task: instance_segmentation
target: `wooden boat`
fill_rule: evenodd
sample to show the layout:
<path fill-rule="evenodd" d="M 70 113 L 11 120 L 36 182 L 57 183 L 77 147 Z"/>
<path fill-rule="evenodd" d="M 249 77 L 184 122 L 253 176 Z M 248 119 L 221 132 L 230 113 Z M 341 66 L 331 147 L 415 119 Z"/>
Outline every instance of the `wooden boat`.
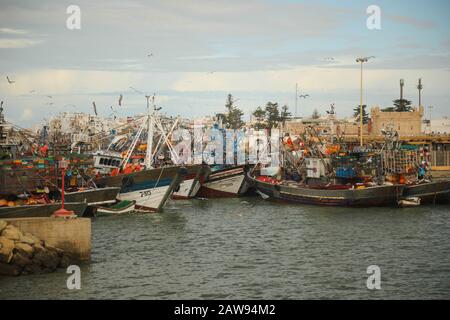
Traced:
<path fill-rule="evenodd" d="M 61 208 L 61 203 L 50 203 L 46 204 L 26 205 L 21 206 L 9 207 L 0 207 L 0 218 L 18 218 L 41 217 L 49 217 L 57 210 Z M 78 216 L 83 216 L 84 213 L 87 207 L 87 203 L 83 202 L 65 202 L 65 209 L 72 211 Z"/>
<path fill-rule="evenodd" d="M 136 201 L 132 201 L 124 200 L 109 206 L 102 206 L 98 207 L 96 212 L 96 216 L 109 215 L 115 215 L 129 213 L 137 210 L 135 208 Z"/>
<path fill-rule="evenodd" d="M 70 202 L 87 202 L 88 206 L 95 206 L 99 205 L 115 203 L 121 187 L 106 187 L 104 188 L 99 188 L 82 190 L 71 192 L 65 192 L 65 201 Z"/>
<path fill-rule="evenodd" d="M 389 185 L 373 186 L 353 189 L 345 186 L 335 186 L 331 185 L 326 187 L 310 187 L 306 185 L 302 185 L 292 181 L 278 182 L 270 178 L 258 177 L 254 177 L 248 174 L 247 178 L 252 185 L 256 188 L 258 192 L 263 194 L 271 199 L 287 201 L 306 204 L 329 206 L 357 206 L 361 207 L 380 206 L 395 206 L 402 196 L 403 186 L 399 185 Z"/>
<path fill-rule="evenodd" d="M 168 198 L 179 185 L 183 177 L 186 173 L 186 169 L 178 166 L 172 166 L 170 167 L 165 167 L 148 169 L 127 174 L 121 174 L 114 176 L 108 176 L 100 178 L 96 181 L 97 186 L 104 187 L 120 187 L 120 192 L 118 196 L 118 200 L 123 200 L 136 201 L 135 208 L 151 212 L 160 211 Z"/>
<path fill-rule="evenodd" d="M 421 203 L 448 203 L 450 199 L 450 180 L 442 180 L 444 181 L 424 182 L 416 184 L 405 185 L 403 193 L 403 197 L 407 198 L 410 197 L 417 197 L 421 199 Z"/>
<path fill-rule="evenodd" d="M 203 183 L 197 195 L 198 197 L 207 198 L 213 198 L 236 197 L 245 194 L 249 188 L 246 178 L 245 180 L 246 168 L 245 164 L 240 166 L 236 166 L 225 168 L 215 169 L 213 167 L 211 172 Z"/>

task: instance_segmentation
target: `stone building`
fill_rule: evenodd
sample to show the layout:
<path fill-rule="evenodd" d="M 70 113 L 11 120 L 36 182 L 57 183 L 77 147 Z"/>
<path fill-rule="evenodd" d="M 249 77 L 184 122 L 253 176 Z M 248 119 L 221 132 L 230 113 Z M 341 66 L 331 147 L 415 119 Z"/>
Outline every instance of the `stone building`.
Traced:
<path fill-rule="evenodd" d="M 338 119 L 332 115 L 327 117 L 322 117 L 318 119 L 298 119 L 287 121 L 285 125 L 285 131 L 295 135 L 303 134 L 308 126 L 314 127 L 314 128 L 319 135 L 346 136 L 359 136 L 359 123 L 354 118 L 342 119 Z M 370 130 L 370 126 L 366 124 L 363 127 L 363 131 L 364 135 L 368 135 L 368 130 Z"/>
<path fill-rule="evenodd" d="M 422 105 L 418 108 L 414 107 L 412 112 L 387 112 L 381 111 L 379 107 L 375 107 L 371 109 L 371 135 L 380 135 L 382 129 L 390 127 L 398 132 L 400 136 L 414 136 L 422 134 L 422 118 L 424 114 L 424 109 Z"/>

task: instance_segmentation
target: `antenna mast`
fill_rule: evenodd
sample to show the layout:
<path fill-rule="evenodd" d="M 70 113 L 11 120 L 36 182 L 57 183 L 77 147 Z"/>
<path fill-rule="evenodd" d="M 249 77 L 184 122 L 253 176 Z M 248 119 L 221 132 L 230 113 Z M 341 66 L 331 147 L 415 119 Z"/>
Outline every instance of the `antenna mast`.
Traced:
<path fill-rule="evenodd" d="M 417 88 L 419 92 L 419 107 L 422 106 L 421 97 L 421 91 L 423 88 L 423 87 L 422 83 L 421 78 L 419 78 Z"/>

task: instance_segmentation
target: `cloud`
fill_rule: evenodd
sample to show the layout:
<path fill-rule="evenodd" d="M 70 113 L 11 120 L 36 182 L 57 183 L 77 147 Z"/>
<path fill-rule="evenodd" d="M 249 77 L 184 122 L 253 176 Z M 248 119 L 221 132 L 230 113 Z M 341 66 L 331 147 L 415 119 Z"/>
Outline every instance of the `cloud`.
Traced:
<path fill-rule="evenodd" d="M 7 49 L 26 48 L 31 47 L 37 45 L 43 41 L 40 40 L 36 40 L 21 38 L 10 39 L 8 38 L 0 38 L 0 49 Z"/>
<path fill-rule="evenodd" d="M 21 119 L 24 120 L 31 120 L 33 117 L 33 112 L 32 108 L 25 108 L 22 112 Z"/>
<path fill-rule="evenodd" d="M 0 33 L 5 34 L 11 34 L 18 35 L 27 34 L 28 32 L 29 31 L 19 29 L 5 28 L 0 28 Z"/>
<path fill-rule="evenodd" d="M 420 20 L 409 16 L 399 15 L 390 15 L 387 17 L 393 21 L 403 24 L 409 25 L 418 28 L 431 28 L 435 26 L 435 24 L 433 21 L 425 20 Z"/>
<path fill-rule="evenodd" d="M 450 64 L 450 53 L 441 53 L 437 54 L 429 53 L 430 54 L 412 55 L 401 55 L 377 57 L 369 62 L 367 65 L 372 69 L 383 70 L 398 70 L 404 72 L 403 70 L 429 70 L 431 71 L 441 69 L 446 69 Z M 330 64 L 321 66 L 322 68 L 335 69 L 358 69 L 360 65 L 355 63 L 353 57 L 346 57 L 341 64 Z"/>

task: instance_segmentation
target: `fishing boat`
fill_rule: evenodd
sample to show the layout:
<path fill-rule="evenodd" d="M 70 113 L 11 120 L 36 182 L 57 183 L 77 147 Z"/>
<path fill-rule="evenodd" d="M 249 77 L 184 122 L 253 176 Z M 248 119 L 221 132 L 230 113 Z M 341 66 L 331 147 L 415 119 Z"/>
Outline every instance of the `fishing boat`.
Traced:
<path fill-rule="evenodd" d="M 160 211 L 172 193 L 180 189 L 180 185 L 188 173 L 197 173 L 198 166 L 194 166 L 189 168 L 183 166 L 171 165 L 158 167 L 155 163 L 155 158 L 161 147 L 164 143 L 170 146 L 169 135 L 165 131 L 158 112 L 160 108 L 156 108 L 155 103 L 150 109 L 149 101 L 150 97 L 146 95 L 147 101 L 147 109 L 148 113 L 138 130 L 129 147 L 122 158 L 115 159 L 111 158 L 107 160 L 106 164 L 111 165 L 112 161 L 116 161 L 117 168 L 112 171 L 110 175 L 105 175 L 96 179 L 96 185 L 100 187 L 119 187 L 120 191 L 118 196 L 118 200 L 136 201 L 135 208 L 141 210 L 152 212 Z M 133 153 L 137 147 L 139 141 L 145 127 L 147 134 L 145 149 L 145 156 L 139 156 L 132 158 Z M 153 149 L 155 135 L 159 133 L 159 140 Z M 187 196 L 193 187 L 193 183 L 189 183 L 187 188 Z M 105 153 L 96 153 L 96 157 L 105 157 Z M 94 160 L 97 166 L 102 164 L 100 160 Z M 175 151 L 169 147 L 170 152 L 176 156 Z M 173 126 L 171 132 L 175 127 L 178 121 L 178 119 Z"/>
<path fill-rule="evenodd" d="M 10 207 L 0 207 L 0 218 L 18 218 L 41 217 L 48 217 L 52 216 L 54 212 L 61 208 L 61 203 L 48 203 L 44 204 L 24 205 Z M 72 211 L 78 216 L 83 216 L 84 213 L 88 205 L 86 202 L 66 202 L 64 205 L 66 210 Z"/>
<path fill-rule="evenodd" d="M 280 181 L 264 176 L 252 176 L 249 172 L 247 175 L 248 182 L 256 188 L 258 192 L 270 199 L 286 201 L 307 204 L 327 206 L 355 206 L 359 207 L 382 206 L 392 206 L 396 205 L 402 196 L 404 186 L 398 185 L 363 185 L 356 187 L 345 185 L 317 185 L 311 186 L 292 181 Z"/>
<path fill-rule="evenodd" d="M 245 177 L 246 170 L 247 166 L 242 165 L 240 166 L 236 166 L 221 168 L 223 167 L 212 167 L 211 173 L 207 176 L 200 189 L 197 195 L 198 197 L 207 198 L 216 198 L 235 197 L 243 195 L 248 191 L 249 185 Z"/>
<path fill-rule="evenodd" d="M 136 208 L 152 212 L 160 211 L 165 203 L 172 193 L 179 185 L 183 176 L 187 173 L 185 168 L 177 166 L 167 167 L 147 169 L 127 174 L 121 174 L 114 176 L 106 176 L 97 180 L 96 183 L 99 186 L 120 187 L 120 192 L 117 199 L 121 200 L 136 201 Z"/>

